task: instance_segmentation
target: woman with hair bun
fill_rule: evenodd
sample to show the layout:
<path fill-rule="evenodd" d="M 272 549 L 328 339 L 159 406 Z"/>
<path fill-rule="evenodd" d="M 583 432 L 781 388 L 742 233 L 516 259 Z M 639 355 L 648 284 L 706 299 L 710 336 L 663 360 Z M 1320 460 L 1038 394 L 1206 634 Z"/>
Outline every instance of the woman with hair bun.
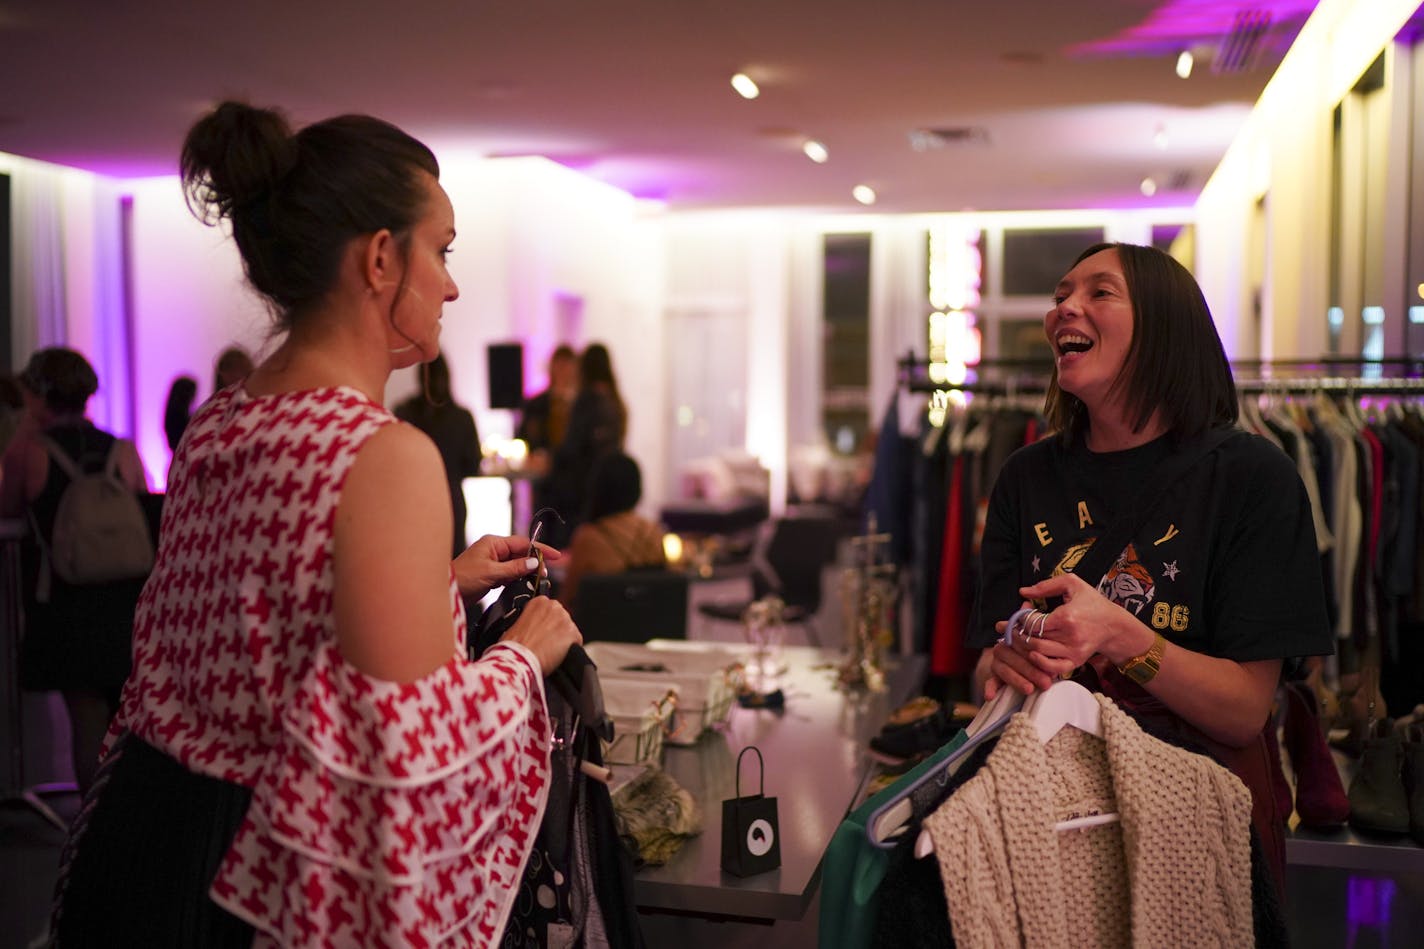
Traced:
<path fill-rule="evenodd" d="M 537 598 L 479 661 L 466 660 L 463 595 L 478 597 L 536 567 L 528 540 L 486 536 L 451 561 L 452 516 L 440 454 L 426 434 L 396 420 L 381 404 L 390 373 L 438 356 L 442 306 L 459 295 L 444 263 L 455 235 L 453 212 L 430 149 L 385 121 L 347 114 L 292 131 L 279 113 L 228 101 L 200 120 L 184 141 L 180 171 L 191 209 L 208 224 L 228 221 L 250 283 L 269 303 L 283 338 L 243 381 L 217 393 L 196 413 L 174 458 L 157 561 L 136 612 L 133 663 L 96 784 L 71 832 L 57 894 L 55 935 L 62 946 L 134 944 L 157 946 L 436 944 L 491 946 L 499 942 L 548 797 L 551 729 L 542 683 L 581 636 L 557 601 Z"/>

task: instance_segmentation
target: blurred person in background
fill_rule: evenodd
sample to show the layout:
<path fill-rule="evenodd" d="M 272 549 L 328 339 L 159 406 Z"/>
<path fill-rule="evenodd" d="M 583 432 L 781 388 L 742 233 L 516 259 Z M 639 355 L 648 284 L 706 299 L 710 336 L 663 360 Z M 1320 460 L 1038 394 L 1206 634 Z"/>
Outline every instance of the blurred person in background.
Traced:
<path fill-rule="evenodd" d="M 590 478 L 598 462 L 608 454 L 622 449 L 627 429 L 627 410 L 620 394 L 608 349 L 602 343 L 588 345 L 579 358 L 579 391 L 571 409 L 569 422 L 562 441 L 553 453 L 549 479 L 549 502 L 566 521 L 557 538 L 549 538 L 552 544 L 562 547 L 583 515 L 588 504 Z"/>
<path fill-rule="evenodd" d="M 453 513 L 452 557 L 458 557 L 467 547 L 466 527 L 467 507 L 463 491 L 463 479 L 479 475 L 482 455 L 477 428 L 471 411 L 453 402 L 448 364 L 443 353 L 422 367 L 423 391 L 399 403 L 394 410 L 396 417 L 416 427 L 429 436 L 439 450 L 445 470 Z"/>
<path fill-rule="evenodd" d="M 146 476 L 134 444 L 98 428 L 86 417 L 87 402 L 99 387 L 97 375 L 85 356 L 68 348 L 52 347 L 36 351 L 19 377 L 26 410 L 5 454 L 0 489 L 0 517 L 29 519 L 34 533 L 26 541 L 23 581 L 26 623 L 20 651 L 19 676 L 22 689 L 61 692 L 70 721 L 73 767 L 80 790 L 87 790 L 94 781 L 103 737 L 119 704 L 120 691 L 129 672 L 134 608 L 144 581 L 143 577 L 92 584 L 72 584 L 41 564 L 40 550 L 50 548 L 61 497 L 71 480 L 60 465 L 52 462 L 50 450 L 61 450 L 83 473 L 102 471 L 114 451 L 118 479 L 135 494 L 147 494 Z"/>
<path fill-rule="evenodd" d="M 559 591 L 559 599 L 567 605 L 574 604 L 581 578 L 589 575 L 619 573 L 634 569 L 666 566 L 662 527 L 638 514 L 636 508 L 641 499 L 641 471 L 635 460 L 619 450 L 604 456 L 596 467 L 590 482 L 589 499 L 582 521 L 574 531 L 566 556 L 567 567 Z"/>
<path fill-rule="evenodd" d="M 164 416 L 164 431 L 170 452 L 176 451 L 178 444 L 191 416 L 193 406 L 197 393 L 197 382 L 192 376 L 180 375 L 172 383 L 166 401 Z"/>
<path fill-rule="evenodd" d="M 568 344 L 559 344 L 549 358 L 548 371 L 549 380 L 547 389 L 524 401 L 515 435 L 526 443 L 528 452 L 525 468 L 532 476 L 533 513 L 553 505 L 549 477 L 552 453 L 560 446 L 565 434 L 571 410 L 578 393 L 578 356 Z"/>
<path fill-rule="evenodd" d="M 222 350 L 215 363 L 214 387 L 213 392 L 218 392 L 247 377 L 255 369 L 252 357 L 244 348 L 234 345 Z"/>

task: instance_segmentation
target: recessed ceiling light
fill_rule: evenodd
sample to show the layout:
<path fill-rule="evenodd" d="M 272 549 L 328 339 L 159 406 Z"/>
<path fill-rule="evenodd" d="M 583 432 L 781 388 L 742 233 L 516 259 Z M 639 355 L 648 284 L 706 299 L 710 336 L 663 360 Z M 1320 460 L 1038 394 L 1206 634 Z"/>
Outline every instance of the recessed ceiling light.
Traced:
<path fill-rule="evenodd" d="M 855 186 L 852 190 L 852 195 L 854 199 L 863 205 L 873 205 L 877 199 L 877 195 L 873 188 L 867 185 L 862 184 Z"/>
<path fill-rule="evenodd" d="M 1157 185 L 1154 179 L 1150 176 L 1144 178 L 1140 185 L 1140 190 L 1143 195 L 1149 197 L 1153 196 L 1157 191 Z"/>
<path fill-rule="evenodd" d="M 805 155 L 814 162 L 819 164 L 828 161 L 829 155 L 828 151 L 822 143 L 813 139 L 808 139 L 803 144 L 802 149 Z"/>
<path fill-rule="evenodd" d="M 747 100 L 758 98 L 759 90 L 757 83 L 744 73 L 737 73 L 731 79 L 731 84 L 735 91 Z"/>
<path fill-rule="evenodd" d="M 1185 79 L 1190 78 L 1194 63 L 1194 57 L 1190 50 L 1184 50 L 1179 55 L 1176 62 L 1176 73 L 1180 78 Z"/>

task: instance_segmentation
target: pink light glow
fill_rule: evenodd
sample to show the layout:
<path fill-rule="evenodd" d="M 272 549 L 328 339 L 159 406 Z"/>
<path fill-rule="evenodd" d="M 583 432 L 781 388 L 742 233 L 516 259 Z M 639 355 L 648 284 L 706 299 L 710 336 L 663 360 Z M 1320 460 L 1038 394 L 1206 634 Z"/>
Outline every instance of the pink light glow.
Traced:
<path fill-rule="evenodd" d="M 1243 6 L 1238 0 L 1167 0 L 1140 23 L 1106 39 L 1075 45 L 1066 51 L 1071 55 L 1087 56 L 1140 56 L 1169 55 L 1197 45 L 1215 45 L 1232 32 Z M 1261 44 L 1282 51 L 1290 45 L 1302 24 L 1317 6 L 1317 0 L 1257 0 L 1249 6 L 1252 12 L 1266 14 L 1268 26 Z"/>

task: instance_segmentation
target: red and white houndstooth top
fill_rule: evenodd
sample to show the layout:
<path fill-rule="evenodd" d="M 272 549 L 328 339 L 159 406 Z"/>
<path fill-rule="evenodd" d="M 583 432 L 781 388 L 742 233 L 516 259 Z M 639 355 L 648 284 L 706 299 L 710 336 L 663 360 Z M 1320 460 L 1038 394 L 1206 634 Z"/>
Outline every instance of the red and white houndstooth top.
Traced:
<path fill-rule="evenodd" d="M 110 739 L 127 729 L 197 772 L 253 788 L 252 803 L 209 892 L 218 903 L 258 928 L 258 945 L 491 945 L 502 931 L 548 797 L 550 728 L 538 663 L 524 647 L 500 643 L 474 664 L 465 659 L 466 616 L 451 572 L 452 661 L 406 686 L 370 678 L 347 664 L 338 653 L 334 629 L 332 552 L 335 515 L 344 479 L 364 441 L 395 418 L 355 390 L 338 387 L 252 398 L 240 386 L 218 393 L 194 418 L 176 457 L 164 508 L 158 560 L 135 613 L 134 665 Z"/>

